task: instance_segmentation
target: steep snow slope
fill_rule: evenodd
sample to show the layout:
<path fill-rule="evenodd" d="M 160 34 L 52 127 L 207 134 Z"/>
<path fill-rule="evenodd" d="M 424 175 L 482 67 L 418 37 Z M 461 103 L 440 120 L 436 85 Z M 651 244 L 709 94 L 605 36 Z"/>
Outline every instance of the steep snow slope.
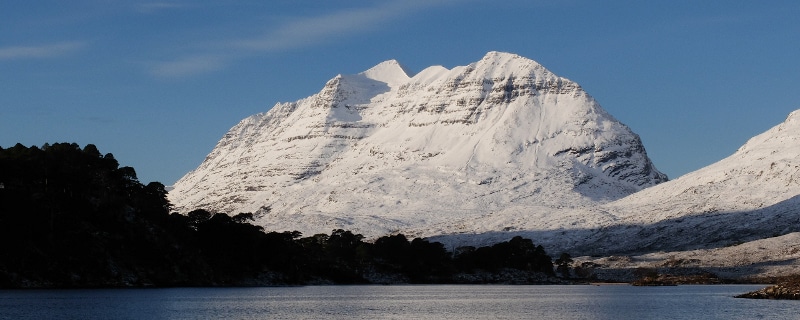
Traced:
<path fill-rule="evenodd" d="M 578 84 L 552 73 L 534 61 L 509 53 L 491 52 L 475 63 L 450 69 L 433 65 L 412 77 L 393 59 L 356 75 L 339 75 L 328 82 L 319 94 L 291 103 L 279 103 L 268 112 L 248 117 L 230 129 L 200 166 L 177 182 L 169 197 L 179 212 L 199 208 L 232 213 L 253 211 L 268 230 L 299 230 L 306 234 L 342 228 L 372 236 L 400 231 L 426 235 L 463 231 L 467 225 L 455 221 L 491 222 L 494 213 L 506 216 L 502 222 L 524 219 L 524 225 L 557 228 L 571 222 L 573 213 L 560 214 L 570 208 L 584 208 L 611 201 L 666 180 L 651 164 L 637 135 L 603 110 Z M 599 217 L 583 216 L 596 224 L 606 220 L 601 211 Z"/>
<path fill-rule="evenodd" d="M 752 138 L 734 154 L 714 164 L 688 174 L 661 186 L 644 191 L 618 201 L 609 207 L 622 208 L 633 217 L 640 218 L 644 221 L 653 221 L 687 215 L 756 210 L 787 200 L 800 194 L 800 118 L 800 111 L 795 111 L 782 123 L 759 135 Z M 640 214 L 644 210 L 649 214 Z"/>

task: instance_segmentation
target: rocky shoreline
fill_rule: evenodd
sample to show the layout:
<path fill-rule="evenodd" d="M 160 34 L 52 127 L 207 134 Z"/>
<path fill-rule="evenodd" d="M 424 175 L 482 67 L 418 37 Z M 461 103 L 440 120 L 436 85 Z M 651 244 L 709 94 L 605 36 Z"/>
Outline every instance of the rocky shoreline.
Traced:
<path fill-rule="evenodd" d="M 777 284 L 755 291 L 736 296 L 736 298 L 763 299 L 799 300 L 800 300 L 800 276 L 796 276 L 791 278 L 780 281 Z"/>

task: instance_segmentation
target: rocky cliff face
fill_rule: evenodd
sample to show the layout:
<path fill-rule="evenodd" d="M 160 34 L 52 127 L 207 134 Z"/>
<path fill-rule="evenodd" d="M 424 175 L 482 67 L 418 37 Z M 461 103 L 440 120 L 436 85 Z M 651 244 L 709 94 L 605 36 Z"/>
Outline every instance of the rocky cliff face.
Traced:
<path fill-rule="evenodd" d="M 339 75 L 327 82 L 319 93 L 292 103 L 278 103 L 268 112 L 248 117 L 232 128 L 197 169 L 178 180 L 169 198 L 181 213 L 196 208 L 232 213 L 253 212 L 268 230 L 299 230 L 307 234 L 342 228 L 372 236 L 427 227 L 418 233 L 457 232 L 459 219 L 490 218 L 492 213 L 514 207 L 535 211 L 545 219 L 558 219 L 558 208 L 592 206 L 618 199 L 667 180 L 649 161 L 638 135 L 603 110 L 577 83 L 553 74 L 534 61 L 508 53 L 490 52 L 478 62 L 450 69 L 433 65 L 412 77 L 394 60 L 387 61 L 357 75 Z"/>

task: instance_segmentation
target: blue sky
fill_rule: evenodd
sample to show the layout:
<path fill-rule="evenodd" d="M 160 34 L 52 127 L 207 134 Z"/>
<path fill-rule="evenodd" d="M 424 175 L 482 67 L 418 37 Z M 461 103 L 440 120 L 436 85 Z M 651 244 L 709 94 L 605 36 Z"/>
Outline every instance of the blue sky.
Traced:
<path fill-rule="evenodd" d="M 245 117 L 268 110 L 277 102 L 295 101 L 317 92 L 335 75 L 358 73 L 382 61 L 395 58 L 414 72 L 434 64 L 451 68 L 477 61 L 488 51 L 508 51 L 536 60 L 554 73 L 578 82 L 609 112 L 639 134 L 657 168 L 674 178 L 729 156 L 748 139 L 783 121 L 790 111 L 800 108 L 800 1 L 597 1 L 593 0 L 533 1 L 428 0 L 376 1 L 230 0 L 226 1 L 28 0 L 0 1 L 0 146 L 7 148 L 19 142 L 27 146 L 58 142 L 94 143 L 104 153 L 113 153 L 122 165 L 134 166 L 142 182 L 158 181 L 169 185 L 198 166 L 227 130 Z"/>

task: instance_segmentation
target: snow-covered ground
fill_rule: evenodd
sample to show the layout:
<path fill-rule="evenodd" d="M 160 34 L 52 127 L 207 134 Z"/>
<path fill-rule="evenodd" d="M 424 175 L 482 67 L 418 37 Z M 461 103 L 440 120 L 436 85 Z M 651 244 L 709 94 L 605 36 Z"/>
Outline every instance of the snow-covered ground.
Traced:
<path fill-rule="evenodd" d="M 588 262 L 596 264 L 594 274 L 602 279 L 613 279 L 619 281 L 630 281 L 635 279 L 636 270 L 641 268 L 654 269 L 664 272 L 684 273 L 689 272 L 701 273 L 708 272 L 725 279 L 763 279 L 769 277 L 777 277 L 800 274 L 800 233 L 795 232 L 784 235 L 716 248 L 701 249 L 682 251 L 658 251 L 650 253 L 633 255 L 585 256 L 574 258 L 576 266 Z"/>

